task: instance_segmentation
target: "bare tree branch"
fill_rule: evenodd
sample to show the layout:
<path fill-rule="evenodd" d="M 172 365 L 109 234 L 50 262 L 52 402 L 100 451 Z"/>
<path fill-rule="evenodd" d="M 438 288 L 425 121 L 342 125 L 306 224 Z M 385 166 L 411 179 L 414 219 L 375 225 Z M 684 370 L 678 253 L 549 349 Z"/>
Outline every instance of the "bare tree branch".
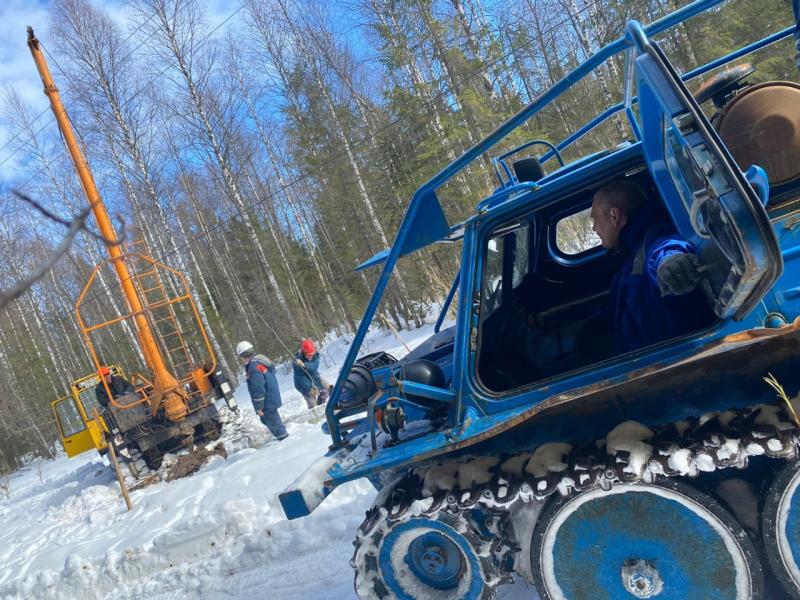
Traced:
<path fill-rule="evenodd" d="M 12 190 L 15 196 L 35 209 L 47 218 L 67 227 L 67 232 L 59 244 L 32 272 L 9 289 L 5 290 L 0 289 L 0 310 L 4 309 L 8 304 L 21 296 L 34 284 L 46 275 L 53 266 L 68 250 L 78 232 L 82 230 L 94 238 L 99 240 L 108 246 L 116 246 L 124 243 L 125 233 L 125 222 L 119 218 L 121 224 L 119 237 L 114 240 L 109 240 L 87 228 L 86 222 L 91 210 L 91 206 L 86 207 L 70 221 L 64 219 L 52 213 L 30 197 L 18 191 Z"/>
<path fill-rule="evenodd" d="M 32 207 L 47 218 L 66 227 L 71 227 L 75 219 L 69 221 L 58 216 L 51 212 L 29 196 L 16 190 L 12 190 L 13 194 L 18 198 Z M 126 224 L 124 218 L 117 213 L 116 218 L 119 223 L 119 228 L 120 232 L 116 239 L 108 239 L 104 236 L 89 229 L 85 222 L 86 216 L 81 227 L 89 236 L 103 243 L 108 247 L 121 245 L 125 240 L 125 228 Z M 88 207 L 89 213 L 92 207 Z"/>

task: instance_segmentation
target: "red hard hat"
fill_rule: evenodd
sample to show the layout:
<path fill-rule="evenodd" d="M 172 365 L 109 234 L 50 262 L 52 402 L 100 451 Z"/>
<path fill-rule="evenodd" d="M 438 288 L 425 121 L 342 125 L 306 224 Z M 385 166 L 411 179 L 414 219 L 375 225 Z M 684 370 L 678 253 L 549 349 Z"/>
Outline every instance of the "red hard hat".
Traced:
<path fill-rule="evenodd" d="M 304 354 L 309 355 L 313 355 L 315 352 L 315 346 L 313 342 L 309 339 L 304 339 L 301 343 L 301 350 Z"/>
<path fill-rule="evenodd" d="M 106 366 L 102 366 L 99 368 L 99 372 L 101 376 L 105 376 L 109 374 L 110 373 L 110 369 Z"/>

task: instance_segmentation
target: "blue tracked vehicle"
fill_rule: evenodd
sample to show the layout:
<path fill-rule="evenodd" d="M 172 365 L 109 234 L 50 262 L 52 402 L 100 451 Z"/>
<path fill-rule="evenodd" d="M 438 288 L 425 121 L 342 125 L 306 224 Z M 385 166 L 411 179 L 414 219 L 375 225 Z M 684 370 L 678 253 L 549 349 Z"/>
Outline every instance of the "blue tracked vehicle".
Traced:
<path fill-rule="evenodd" d="M 746 55 L 788 38 L 800 50 L 800 0 L 794 0 L 794 23 L 728 55 L 680 75 L 652 38 L 706 10 L 716 10 L 721 0 L 698 0 L 646 27 L 631 21 L 620 38 L 602 49 L 415 192 L 392 248 L 362 266 L 383 265 L 381 275 L 326 409 L 332 448 L 280 496 L 288 518 L 307 516 L 339 484 L 367 477 L 381 490 L 355 537 L 355 588 L 360 598 L 436 598 L 470 600 L 494 597 L 497 586 L 517 574 L 533 584 L 543 599 L 584 600 L 646 598 L 748 599 L 800 597 L 800 420 L 763 380 L 769 372 L 793 395 L 800 387 L 800 85 L 790 82 L 746 83 L 751 68 L 738 63 Z M 703 268 L 697 311 L 709 314 L 693 331 L 630 352 L 616 353 L 608 317 L 611 277 L 601 265 L 604 252 L 586 224 L 594 191 L 612 180 L 630 180 L 646 191 L 647 200 L 694 248 Z M 460 241 L 463 247 L 461 267 L 446 303 L 458 296 L 456 326 L 442 330 L 445 306 L 433 336 L 400 361 L 382 353 L 356 358 L 398 259 L 434 243 Z M 624 98 L 560 143 L 532 142 L 494 159 L 499 186 L 464 224 L 449 225 L 436 191 L 609 58 L 619 54 L 626 64 Z M 626 118 L 632 140 L 565 164 L 561 152 L 609 118 Z M 527 363 L 514 360 L 511 340 L 526 330 L 535 342 Z M 691 96 L 685 83 L 728 64 Z M 543 144 L 546 150 L 537 158 L 512 159 Z M 584 235 L 561 237 L 563 227 L 579 228 Z M 542 164 L 559 161 L 545 173 Z"/>

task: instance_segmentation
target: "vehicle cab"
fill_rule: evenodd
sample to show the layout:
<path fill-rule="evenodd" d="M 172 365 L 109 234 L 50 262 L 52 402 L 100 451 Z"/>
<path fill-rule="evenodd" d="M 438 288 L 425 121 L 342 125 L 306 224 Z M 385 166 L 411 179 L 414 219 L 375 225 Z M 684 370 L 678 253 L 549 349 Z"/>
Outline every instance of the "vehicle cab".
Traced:
<path fill-rule="evenodd" d="M 107 450 L 106 434 L 111 433 L 104 417 L 104 409 L 96 399 L 96 388 L 100 383 L 100 377 L 96 372 L 78 379 L 70 384 L 68 395 L 52 402 L 51 406 L 59 433 L 61 442 L 68 457 L 72 457 L 95 448 L 102 456 Z M 110 365 L 109 370 L 113 376 L 124 377 L 122 369 L 116 365 Z"/>

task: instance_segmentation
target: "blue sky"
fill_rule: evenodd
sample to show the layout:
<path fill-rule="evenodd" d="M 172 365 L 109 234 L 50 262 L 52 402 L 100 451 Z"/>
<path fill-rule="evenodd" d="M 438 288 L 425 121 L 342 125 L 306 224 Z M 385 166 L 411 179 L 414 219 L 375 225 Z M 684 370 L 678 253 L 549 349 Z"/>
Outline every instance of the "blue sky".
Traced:
<path fill-rule="evenodd" d="M 37 113 L 49 106 L 42 90 L 42 85 L 26 43 L 26 26 L 30 25 L 45 46 L 54 46 L 48 38 L 50 17 L 49 12 L 50 0 L 1 0 L 0 5 L 0 68 L 3 89 L 14 88 L 30 103 L 36 108 Z M 15 175 L 17 161 L 13 158 L 5 162 L 13 151 L 13 143 L 3 148 L 14 133 L 9 127 L 4 114 L 0 111 L 0 161 L 0 179 L 9 179 Z M 130 28 L 130 13 L 127 2 L 119 0 L 93 0 L 94 5 L 104 8 L 126 31 Z M 204 0 L 208 24 L 213 27 L 241 5 L 223 0 Z M 41 125 L 52 119 L 49 110 L 37 123 Z M 66 86 L 66 82 L 55 82 L 63 90 Z M 51 65 L 55 78 L 57 73 Z"/>
<path fill-rule="evenodd" d="M 32 25 L 38 36 L 46 32 L 48 19 L 47 3 L 29 0 L 5 0 L 0 6 L 0 71 L 4 90 L 12 86 L 40 110 L 47 106 L 46 98 L 42 92 L 42 86 L 26 44 L 26 25 Z M 0 114 L 0 146 L 4 146 L 13 132 L 9 131 L 4 114 Z M 11 161 L 0 167 L 0 176 L 6 176 L 15 162 L 12 158 Z M 0 151 L 0 161 L 4 160 L 10 155 L 11 147 L 7 147 Z"/>

